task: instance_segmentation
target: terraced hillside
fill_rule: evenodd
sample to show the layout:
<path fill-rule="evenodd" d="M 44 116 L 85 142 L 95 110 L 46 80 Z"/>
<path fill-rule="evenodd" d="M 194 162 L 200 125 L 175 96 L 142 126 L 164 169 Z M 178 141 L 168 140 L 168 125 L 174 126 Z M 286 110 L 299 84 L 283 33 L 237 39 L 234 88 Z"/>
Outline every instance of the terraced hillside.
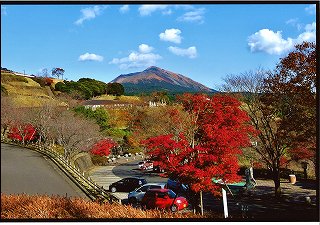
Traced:
<path fill-rule="evenodd" d="M 41 85 L 29 77 L 27 77 L 16 75 L 11 72 L 1 70 L 1 88 L 2 92 L 5 92 L 8 96 L 12 97 L 14 102 L 17 106 L 26 107 L 36 107 L 44 104 L 48 102 L 55 102 L 62 105 L 65 103 L 63 103 L 54 98 L 54 95 L 51 90 L 49 86 L 41 87 Z M 53 82 L 53 86 L 54 84 L 56 82 Z"/>

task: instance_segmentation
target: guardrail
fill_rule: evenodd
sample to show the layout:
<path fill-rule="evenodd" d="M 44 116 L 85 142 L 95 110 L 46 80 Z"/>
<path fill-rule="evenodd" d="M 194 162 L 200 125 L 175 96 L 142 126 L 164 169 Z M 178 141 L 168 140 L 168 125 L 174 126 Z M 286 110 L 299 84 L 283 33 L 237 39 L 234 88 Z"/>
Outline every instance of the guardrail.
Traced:
<path fill-rule="evenodd" d="M 73 165 L 71 165 L 71 162 L 67 160 L 62 156 L 48 148 L 44 148 L 35 144 L 23 145 L 18 144 L 3 140 L 0 141 L 7 144 L 16 145 L 22 147 L 28 148 L 36 151 L 48 157 L 75 183 L 90 199 L 94 201 L 99 200 L 97 201 L 103 202 L 107 201 L 111 203 L 116 202 L 121 203 L 121 199 L 120 199 L 113 195 L 90 179 L 90 177 L 86 177 L 84 173 L 81 173 L 81 171 Z"/>

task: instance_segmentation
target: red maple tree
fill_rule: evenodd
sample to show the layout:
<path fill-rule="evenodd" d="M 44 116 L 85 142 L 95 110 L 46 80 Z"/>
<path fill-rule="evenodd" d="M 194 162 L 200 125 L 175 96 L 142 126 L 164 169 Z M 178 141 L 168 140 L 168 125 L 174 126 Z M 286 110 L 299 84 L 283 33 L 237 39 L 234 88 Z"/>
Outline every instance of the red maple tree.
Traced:
<path fill-rule="evenodd" d="M 241 148 L 251 145 L 249 134 L 255 134 L 253 127 L 248 123 L 250 120 L 246 113 L 240 109 L 241 102 L 229 96 L 224 96 L 216 95 L 212 97 L 202 94 L 185 94 L 179 97 L 179 101 L 183 104 L 184 108 L 189 114 L 193 122 L 193 126 L 177 135 L 175 134 L 163 135 L 147 139 L 143 142 L 151 159 L 158 163 L 169 175 L 173 175 L 178 178 L 180 182 L 188 184 L 194 192 L 206 191 L 210 191 L 215 194 L 220 194 L 220 188 L 212 182 L 212 178 L 221 179 L 228 184 L 239 180 L 240 178 L 237 174 L 239 168 L 237 155 L 241 153 Z"/>
<path fill-rule="evenodd" d="M 118 145 L 111 139 L 103 139 L 96 143 L 95 143 L 91 149 L 91 153 L 96 155 L 103 156 L 107 156 L 111 153 L 111 149 Z"/>
<path fill-rule="evenodd" d="M 36 129 L 30 124 L 26 124 L 22 125 L 12 126 L 8 134 L 8 138 L 12 139 L 13 140 L 17 140 L 23 143 L 24 144 L 27 140 L 27 142 L 30 141 L 35 140 L 37 136 Z"/>

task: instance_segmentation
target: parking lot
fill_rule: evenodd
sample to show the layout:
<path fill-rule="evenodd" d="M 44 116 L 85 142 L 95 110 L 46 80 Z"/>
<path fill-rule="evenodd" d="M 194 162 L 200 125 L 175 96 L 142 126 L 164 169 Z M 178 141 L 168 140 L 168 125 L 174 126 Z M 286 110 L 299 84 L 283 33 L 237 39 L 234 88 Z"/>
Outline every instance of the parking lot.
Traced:
<path fill-rule="evenodd" d="M 287 181 L 283 181 L 281 184 L 282 190 L 282 195 L 281 199 L 274 199 L 274 185 L 272 180 L 257 180 L 257 185 L 255 189 L 241 196 L 232 197 L 229 193 L 228 196 L 228 208 L 230 216 L 236 218 L 245 218 L 255 220 L 270 221 L 277 220 L 292 221 L 317 221 L 318 215 L 316 191 L 317 189 L 317 182 L 303 182 L 298 180 L 296 184 L 292 184 Z M 110 184 L 126 177 L 140 177 L 144 178 L 149 182 L 167 182 L 167 178 L 161 177 L 158 173 L 144 172 L 138 169 L 137 163 L 142 160 L 122 159 L 116 164 L 112 165 L 95 167 L 90 172 L 90 177 L 97 183 L 107 189 Z M 207 213 L 213 212 L 223 214 L 223 206 L 221 198 L 212 196 L 210 193 L 204 193 L 204 208 Z M 128 193 L 122 192 L 116 192 L 115 195 L 121 199 L 125 205 L 127 202 Z M 309 197 L 311 202 L 306 201 Z"/>

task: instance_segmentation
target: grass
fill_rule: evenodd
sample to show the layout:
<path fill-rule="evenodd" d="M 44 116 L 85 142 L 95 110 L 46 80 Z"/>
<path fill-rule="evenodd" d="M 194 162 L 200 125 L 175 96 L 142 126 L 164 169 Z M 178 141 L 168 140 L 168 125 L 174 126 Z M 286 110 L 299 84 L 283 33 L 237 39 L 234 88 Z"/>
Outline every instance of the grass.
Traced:
<path fill-rule="evenodd" d="M 95 219 L 99 218 L 106 219 L 117 219 L 121 218 L 126 219 L 163 218 L 205 218 L 205 217 L 188 212 L 183 212 L 173 213 L 168 211 L 158 210 L 144 210 L 133 207 L 129 205 L 121 205 L 117 203 L 112 204 L 87 201 L 81 198 L 69 198 L 57 196 L 51 196 L 44 195 L 32 196 L 24 194 L 14 195 L 8 195 L 1 193 L 1 219 Z"/>
<path fill-rule="evenodd" d="M 10 82 L 19 82 L 28 83 L 28 79 L 26 77 L 15 75 L 11 73 L 7 72 L 2 72 L 1 70 L 1 83 Z"/>
<path fill-rule="evenodd" d="M 66 105 L 57 100 L 50 98 L 52 97 L 46 96 L 24 96 L 20 95 L 13 97 L 13 99 L 14 105 L 18 107 L 38 107 L 47 104 L 51 104 L 55 102 L 59 105 L 63 106 Z"/>
<path fill-rule="evenodd" d="M 28 77 L 18 76 L 8 72 L 1 71 L 1 88 L 5 90 L 8 96 L 12 98 L 15 105 L 21 107 L 37 107 L 49 103 L 56 102 L 61 105 L 63 105 L 63 103 L 50 97 L 47 89 L 40 86 L 41 85 Z M 53 78 L 54 82 L 58 82 L 58 79 L 54 79 Z"/>
<path fill-rule="evenodd" d="M 92 99 L 97 100 L 118 100 L 128 102 L 134 103 L 135 102 L 141 102 L 141 101 L 140 97 L 136 96 L 126 96 L 124 95 L 120 96 L 106 95 L 103 95 L 95 97 Z"/>

